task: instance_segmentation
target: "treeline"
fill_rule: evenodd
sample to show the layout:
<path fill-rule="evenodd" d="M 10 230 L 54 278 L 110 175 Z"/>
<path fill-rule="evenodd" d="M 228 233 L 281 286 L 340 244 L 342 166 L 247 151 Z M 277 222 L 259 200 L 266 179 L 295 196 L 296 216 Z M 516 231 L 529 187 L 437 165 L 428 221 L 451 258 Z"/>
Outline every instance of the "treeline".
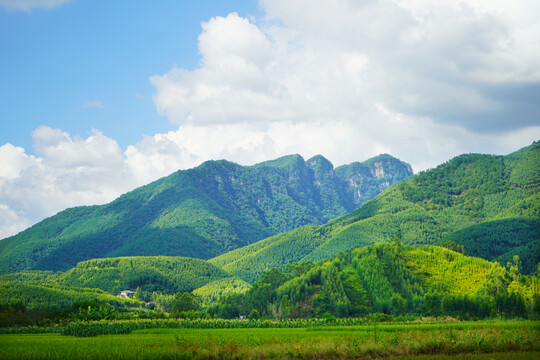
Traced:
<path fill-rule="evenodd" d="M 378 312 L 397 316 L 409 314 L 416 316 L 451 316 L 463 319 L 479 319 L 498 316 L 507 317 L 518 317 L 539 316 L 540 298 L 540 284 L 537 276 L 522 276 L 519 271 L 519 256 L 507 269 L 485 260 L 466 256 L 448 249 L 435 246 L 413 248 L 404 246 L 400 239 L 390 242 L 342 253 L 335 258 L 314 263 L 310 262 L 289 264 L 282 270 L 275 268 L 266 272 L 244 293 L 221 298 L 217 304 L 206 309 L 210 315 L 225 318 L 234 318 L 244 315 L 279 319 L 325 317 L 356 317 Z"/>

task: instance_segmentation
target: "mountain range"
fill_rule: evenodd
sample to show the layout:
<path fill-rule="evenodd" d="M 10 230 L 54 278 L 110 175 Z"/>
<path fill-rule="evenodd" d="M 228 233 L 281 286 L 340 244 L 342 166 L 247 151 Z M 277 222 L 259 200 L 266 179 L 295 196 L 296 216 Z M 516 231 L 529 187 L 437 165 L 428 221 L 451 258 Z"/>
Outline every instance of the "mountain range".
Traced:
<path fill-rule="evenodd" d="M 122 308 L 138 307 L 150 299 L 159 310 L 170 312 L 177 295 L 190 291 L 198 296 L 210 316 L 234 318 L 254 310 L 267 317 L 285 318 L 292 317 L 361 316 L 374 311 L 395 314 L 447 315 L 468 318 L 527 316 L 527 312 L 540 314 L 540 288 L 538 278 L 540 251 L 540 141 L 507 156 L 464 154 L 434 168 L 409 177 L 410 166 L 387 155 L 335 169 L 321 155 L 306 161 L 295 155 L 247 167 L 223 161 L 208 162 L 195 169 L 181 171 L 125 195 L 107 205 L 69 209 L 13 237 L 0 242 L 1 267 L 4 274 L 0 275 L 0 298 L 11 304 L 21 302 L 29 309 L 59 309 L 94 300 Z M 164 243 L 174 244 L 178 237 L 166 237 L 184 233 L 180 239 L 192 242 L 189 250 L 219 243 L 225 249 L 223 238 L 208 236 L 206 242 L 199 242 L 208 231 L 200 224 L 217 223 L 216 214 L 229 223 L 236 240 L 243 234 L 264 236 L 264 231 L 280 233 L 208 259 L 158 255 Z M 125 246 L 110 247 L 102 258 L 83 259 L 101 251 L 108 241 L 104 234 L 115 224 L 123 226 Z M 135 299 L 118 298 L 112 295 L 124 289 L 138 290 Z M 360 206 L 369 196 L 369 191 L 378 192 L 388 186 L 386 190 Z M 167 220 L 178 225 L 161 234 L 156 229 L 166 229 Z M 140 244 L 145 256 L 128 253 L 138 249 L 132 244 Z M 341 212 L 346 214 L 327 221 L 328 217 Z M 298 226 L 307 219 L 314 219 L 310 225 Z M 149 231 L 143 241 L 135 236 Z M 96 245 L 96 252 L 75 251 L 89 249 Z M 240 246 L 241 242 L 230 242 L 231 246 Z M 56 248 L 39 253 L 47 246 Z"/>
<path fill-rule="evenodd" d="M 215 265 L 249 282 L 253 282 L 262 275 L 264 271 L 274 267 L 283 268 L 287 264 L 298 261 L 315 261 L 331 257 L 349 249 L 392 240 L 397 237 L 409 245 L 454 243 L 456 247 L 462 245 L 467 253 L 504 264 L 512 262 L 514 254 L 520 256 L 523 273 L 536 273 L 540 257 L 540 142 L 535 142 L 530 146 L 505 156 L 466 154 L 454 158 L 436 168 L 421 173 L 388 189 L 355 211 L 319 226 L 307 226 L 274 236 L 222 255 L 209 261 Z"/>
<path fill-rule="evenodd" d="M 0 274 L 30 269 L 45 270 L 68 270 L 81 261 L 97 258 L 125 256 L 179 256 L 208 259 L 277 234 L 282 233 L 307 225 L 320 225 L 354 210 L 390 186 L 413 175 L 411 166 L 389 155 L 384 154 L 368 160 L 334 168 L 328 160 L 319 155 L 305 161 L 300 155 L 292 155 L 250 166 L 243 166 L 223 160 L 206 162 L 196 168 L 179 171 L 123 195 L 106 205 L 77 207 L 65 210 L 12 237 L 0 241 Z"/>

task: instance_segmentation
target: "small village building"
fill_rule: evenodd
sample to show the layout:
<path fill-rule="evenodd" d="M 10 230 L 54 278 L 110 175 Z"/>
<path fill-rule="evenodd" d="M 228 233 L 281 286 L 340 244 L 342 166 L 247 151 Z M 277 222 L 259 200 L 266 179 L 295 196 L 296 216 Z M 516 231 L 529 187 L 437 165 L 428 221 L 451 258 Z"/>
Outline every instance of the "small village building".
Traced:
<path fill-rule="evenodd" d="M 117 294 L 117 297 L 124 298 L 131 298 L 135 292 L 130 290 L 124 290 Z"/>

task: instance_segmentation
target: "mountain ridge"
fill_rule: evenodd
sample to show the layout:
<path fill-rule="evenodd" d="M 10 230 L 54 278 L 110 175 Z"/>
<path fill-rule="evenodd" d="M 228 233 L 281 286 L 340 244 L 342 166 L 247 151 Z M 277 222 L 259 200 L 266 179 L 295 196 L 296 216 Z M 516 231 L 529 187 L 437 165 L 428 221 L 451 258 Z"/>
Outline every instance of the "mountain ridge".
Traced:
<path fill-rule="evenodd" d="M 78 262 L 94 258 L 145 255 L 160 255 L 183 256 L 207 259 L 267 237 L 308 224 L 323 224 L 362 205 L 365 200 L 390 184 L 412 175 L 410 165 L 390 156 L 372 160 L 360 170 L 348 172 L 358 180 L 350 187 L 350 179 L 337 177 L 331 162 L 319 155 L 306 161 L 297 153 L 250 166 L 242 166 L 226 160 L 208 161 L 193 169 L 181 170 L 120 196 L 108 204 L 67 209 L 14 236 L 0 241 L 0 273 L 12 272 L 27 269 L 50 270 L 67 270 Z M 354 196 L 357 189 L 363 196 Z M 370 166 L 381 170 L 370 170 Z"/>
<path fill-rule="evenodd" d="M 330 221 L 326 225 L 304 227 L 271 237 L 211 259 L 210 262 L 249 282 L 255 281 L 264 271 L 274 267 L 283 268 L 286 264 L 297 261 L 315 261 L 336 255 L 353 247 L 361 247 L 377 242 L 384 242 L 400 234 L 405 244 L 434 244 L 455 232 L 482 224 L 497 226 L 502 231 L 508 224 L 491 223 L 506 219 L 519 228 L 520 221 L 527 220 L 540 228 L 540 141 L 529 146 L 506 156 L 475 154 L 460 155 L 434 168 L 420 173 L 406 181 L 392 186 L 353 212 Z M 479 256 L 503 261 L 519 253 L 527 273 L 535 272 L 540 256 L 540 235 L 531 229 L 519 244 L 519 249 L 508 246 L 495 256 L 483 254 L 483 250 L 468 249 Z M 481 247 L 465 236 L 448 239 L 469 246 Z M 509 237 L 516 228 L 506 231 Z"/>

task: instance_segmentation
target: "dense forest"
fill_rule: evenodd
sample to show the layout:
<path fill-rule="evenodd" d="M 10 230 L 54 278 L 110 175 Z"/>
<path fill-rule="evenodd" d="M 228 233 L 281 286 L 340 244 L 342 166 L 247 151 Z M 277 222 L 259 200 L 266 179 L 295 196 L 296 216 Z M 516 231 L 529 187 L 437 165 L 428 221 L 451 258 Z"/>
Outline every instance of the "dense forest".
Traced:
<path fill-rule="evenodd" d="M 0 325 L 30 323 L 36 318 L 41 320 L 63 316 L 85 319 L 93 311 L 92 319 L 104 319 L 111 314 L 116 318 L 151 317 L 206 317 L 230 319 L 241 317 L 275 319 L 363 317 L 376 312 L 390 316 L 436 317 L 447 316 L 462 319 L 477 319 L 499 317 L 536 318 L 540 316 L 540 283 L 538 275 L 522 275 L 522 262 L 517 255 L 505 266 L 479 258 L 469 256 L 445 247 L 430 245 L 418 247 L 404 245 L 398 233 L 394 240 L 342 252 L 334 257 L 316 262 L 308 261 L 288 264 L 283 270 L 276 268 L 267 271 L 251 285 L 244 281 L 230 276 L 221 270 L 212 269 L 204 260 L 183 264 L 184 259 L 164 258 L 123 258 L 86 261 L 66 273 L 57 273 L 33 271 L 5 275 L 0 278 Z M 95 288 L 84 288 L 73 285 L 91 277 L 97 278 L 86 285 L 106 284 L 107 278 L 114 287 L 118 279 L 127 280 L 116 270 L 128 271 L 129 263 L 138 260 L 139 274 L 147 274 L 154 261 L 159 261 L 164 272 L 173 265 L 179 268 L 168 273 L 172 283 L 176 280 L 182 285 L 171 286 L 169 294 L 154 282 L 146 283 L 130 283 L 136 290 L 131 299 L 120 298 Z M 97 276 L 95 270 L 110 268 Z M 449 243 L 453 249 L 456 243 Z"/>
<path fill-rule="evenodd" d="M 412 175 L 411 166 L 388 155 L 381 155 L 362 163 L 355 163 L 336 168 L 321 155 L 305 161 L 300 155 L 292 155 L 250 166 L 242 166 L 224 160 L 206 162 L 196 168 L 177 172 L 123 195 L 107 205 L 81 207 L 65 210 L 12 237 L 0 241 L 0 274 L 24 270 L 67 270 L 84 260 L 107 257 L 168 255 L 207 259 L 276 234 L 310 224 L 321 224 L 355 209 L 391 185 Z"/>
<path fill-rule="evenodd" d="M 201 259 L 177 257 L 159 256 L 157 257 L 129 257 L 94 259 L 81 262 L 75 267 L 65 272 L 37 271 L 29 271 L 0 275 L 0 281 L 7 281 L 28 284 L 47 286 L 56 286 L 98 289 L 112 294 L 116 294 L 123 290 L 135 289 L 139 288 L 144 293 L 149 294 L 156 292 L 164 294 L 173 294 L 179 292 L 190 292 L 203 286 L 220 280 L 224 280 L 231 277 L 227 272 Z"/>
<path fill-rule="evenodd" d="M 209 261 L 232 274 L 252 283 L 266 270 L 275 267 L 284 268 L 287 263 L 309 260 L 315 261 L 333 256 L 350 248 L 388 241 L 398 233 L 402 234 L 403 242 L 411 245 L 442 244 L 449 240 L 464 247 L 466 252 L 486 259 L 500 261 L 503 266 L 515 255 L 520 255 L 524 273 L 534 273 L 540 258 L 538 224 L 540 220 L 540 141 L 509 156 L 499 156 L 471 154 L 459 156 L 435 168 L 418 174 L 406 181 L 393 186 L 351 213 L 321 226 L 307 226 L 274 236 L 215 258 Z"/>
<path fill-rule="evenodd" d="M 451 316 L 464 319 L 475 319 L 499 316 L 518 317 L 537 316 L 540 298 L 540 283 L 537 276 L 525 276 L 520 273 L 521 263 L 518 256 L 506 267 L 483 259 L 467 256 L 444 247 L 434 246 L 411 247 L 403 245 L 398 235 L 396 240 L 344 252 L 333 258 L 316 262 L 306 262 L 289 264 L 282 270 L 275 268 L 264 273 L 248 291 L 220 298 L 218 304 L 208 308 L 208 312 L 224 318 L 234 318 L 241 315 L 255 314 L 276 319 L 326 317 L 356 317 L 374 313 L 383 313 L 396 316 L 408 314 L 419 316 Z"/>

